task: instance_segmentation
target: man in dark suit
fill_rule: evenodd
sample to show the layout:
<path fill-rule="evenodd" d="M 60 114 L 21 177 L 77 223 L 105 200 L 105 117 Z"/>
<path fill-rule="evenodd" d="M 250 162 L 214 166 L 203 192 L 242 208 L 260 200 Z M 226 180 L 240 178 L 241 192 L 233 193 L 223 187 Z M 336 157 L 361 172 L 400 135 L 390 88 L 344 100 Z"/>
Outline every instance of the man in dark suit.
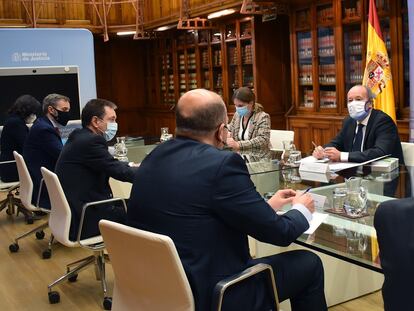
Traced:
<path fill-rule="evenodd" d="M 40 169 L 42 166 L 52 171 L 55 169 L 56 162 L 63 147 L 59 131 L 59 127 L 65 126 L 69 120 L 70 102 L 69 98 L 63 95 L 57 94 L 49 94 L 44 98 L 42 107 L 44 116 L 38 118 L 31 128 L 27 137 L 23 150 L 23 155 L 33 182 L 33 187 L 32 204 L 36 204 L 41 180 L 42 178 Z M 39 206 L 50 209 L 50 203 L 46 187 L 43 187 L 40 197 Z"/>
<path fill-rule="evenodd" d="M 274 268 L 279 300 L 291 299 L 293 310 L 321 311 L 326 309 L 324 294 L 324 272 L 319 258 L 311 252 L 295 251 L 253 260 L 250 256 L 247 235 L 262 241 L 278 245 L 289 245 L 307 229 L 314 207 L 312 198 L 307 194 L 300 196 L 290 189 L 279 191 L 266 202 L 255 189 L 244 161 L 237 153 L 222 150 L 228 134 L 226 109 L 221 97 L 210 91 L 198 89 L 187 92 L 181 97 L 176 108 L 176 138 L 163 143 L 152 151 L 142 163 L 135 177 L 128 206 L 127 223 L 138 228 L 170 236 L 174 242 L 190 283 L 195 300 L 196 310 L 201 311 L 211 310 L 211 299 L 215 284 L 220 280 L 259 262 L 269 263 Z M 271 310 L 269 299 L 263 284 L 256 279 L 237 288 L 225 302 L 224 310 Z M 281 217 L 275 211 L 288 203 L 293 203 L 293 208 Z"/>
<path fill-rule="evenodd" d="M 377 234 L 380 253 L 380 260 L 384 275 L 384 283 L 382 289 L 382 293 L 384 301 L 384 310 L 389 311 L 412 310 L 414 305 L 414 297 L 413 299 L 414 285 L 413 279 L 414 273 L 414 267 L 413 263 L 414 253 L 414 247 L 413 243 L 414 233 L 414 229 L 413 225 L 414 219 L 414 198 L 406 198 L 399 200 L 392 200 L 381 203 L 377 209 L 374 218 L 374 224 Z"/>
<path fill-rule="evenodd" d="M 404 163 L 400 139 L 398 134 L 398 130 L 393 120 L 386 114 L 379 110 L 373 109 L 373 100 L 375 97 L 371 90 L 367 87 L 362 85 L 356 85 L 350 89 L 347 96 L 348 104 L 348 108 L 350 116 L 344 120 L 342 129 L 332 141 L 323 147 L 319 146 L 313 151 L 313 156 L 319 159 L 326 157 L 332 161 L 353 162 L 363 162 L 389 154 L 393 157 L 398 158 L 400 165 Z"/>
<path fill-rule="evenodd" d="M 86 104 L 82 111 L 82 129 L 77 129 L 71 133 L 58 160 L 55 171 L 60 181 L 72 211 L 72 218 L 70 232 L 70 239 L 76 241 L 83 204 L 88 202 L 109 199 L 113 197 L 109 182 L 109 176 L 121 181 L 132 182 L 136 169 L 131 167 L 127 163 L 116 160 L 108 151 L 107 141 L 111 140 L 115 135 L 117 130 L 116 115 L 115 111 L 116 105 L 109 101 L 101 99 L 93 99 Z M 99 234 L 98 223 L 100 219 L 107 219 L 123 223 L 125 219 L 125 211 L 121 205 L 107 204 L 89 208 L 85 216 L 85 223 L 81 238 L 91 237 Z"/>

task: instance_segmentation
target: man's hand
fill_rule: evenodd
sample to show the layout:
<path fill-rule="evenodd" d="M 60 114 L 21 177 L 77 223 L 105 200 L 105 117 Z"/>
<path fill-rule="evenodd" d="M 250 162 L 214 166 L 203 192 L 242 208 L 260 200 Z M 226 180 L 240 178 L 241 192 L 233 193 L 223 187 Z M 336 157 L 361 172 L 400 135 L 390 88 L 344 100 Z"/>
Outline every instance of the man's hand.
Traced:
<path fill-rule="evenodd" d="M 235 151 L 239 151 L 240 147 L 239 143 L 232 138 L 230 137 L 228 137 L 226 141 L 226 145 L 231 148 Z"/>
<path fill-rule="evenodd" d="M 295 197 L 292 200 L 292 205 L 296 204 L 300 204 L 304 205 L 312 214 L 315 210 L 314 201 L 311 195 L 308 193 L 302 194 L 304 193 L 297 193 Z"/>
<path fill-rule="evenodd" d="M 312 155 L 314 155 L 312 156 L 318 159 L 320 159 L 324 158 L 324 148 L 321 146 L 317 146 L 314 150 Z"/>
<path fill-rule="evenodd" d="M 330 161 L 336 162 L 340 162 L 340 151 L 333 147 L 328 147 L 324 149 L 324 151 L 325 157 L 329 158 Z"/>
<path fill-rule="evenodd" d="M 276 211 L 283 207 L 286 203 L 287 204 L 291 203 L 296 194 L 295 190 L 289 189 L 278 190 L 267 202 Z"/>

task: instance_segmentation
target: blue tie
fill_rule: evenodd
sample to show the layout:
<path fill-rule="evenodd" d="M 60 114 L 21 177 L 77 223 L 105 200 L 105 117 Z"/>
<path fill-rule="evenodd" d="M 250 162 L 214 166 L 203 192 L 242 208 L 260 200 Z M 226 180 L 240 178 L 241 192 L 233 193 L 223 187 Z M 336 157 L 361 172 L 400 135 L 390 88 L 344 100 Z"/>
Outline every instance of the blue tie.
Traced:
<path fill-rule="evenodd" d="M 358 123 L 358 128 L 351 151 L 361 151 L 361 147 L 363 138 L 363 129 L 364 125 L 360 123 L 359 125 Z"/>

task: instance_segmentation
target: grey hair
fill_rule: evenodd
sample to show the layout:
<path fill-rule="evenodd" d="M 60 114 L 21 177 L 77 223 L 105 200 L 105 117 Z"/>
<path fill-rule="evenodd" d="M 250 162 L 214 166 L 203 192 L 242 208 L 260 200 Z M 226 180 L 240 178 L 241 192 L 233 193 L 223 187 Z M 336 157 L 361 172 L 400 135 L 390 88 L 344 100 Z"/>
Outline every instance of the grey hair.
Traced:
<path fill-rule="evenodd" d="M 47 114 L 49 105 L 55 108 L 56 108 L 59 101 L 63 100 L 69 102 L 70 102 L 70 99 L 66 96 L 54 93 L 48 95 L 43 99 L 43 103 L 42 108 L 44 114 Z"/>
<path fill-rule="evenodd" d="M 373 102 L 373 101 L 376 97 L 376 95 L 374 93 L 368 86 L 364 85 L 363 86 L 366 90 L 368 95 L 368 99 L 372 104 Z"/>

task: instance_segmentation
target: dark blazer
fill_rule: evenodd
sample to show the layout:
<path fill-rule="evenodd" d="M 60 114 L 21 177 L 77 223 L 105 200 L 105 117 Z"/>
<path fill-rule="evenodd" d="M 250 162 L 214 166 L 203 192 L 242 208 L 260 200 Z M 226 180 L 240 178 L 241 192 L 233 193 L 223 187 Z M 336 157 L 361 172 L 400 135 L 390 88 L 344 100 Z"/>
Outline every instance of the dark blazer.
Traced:
<path fill-rule="evenodd" d="M 243 159 L 236 153 L 219 150 L 215 147 L 185 138 L 179 137 L 163 143 L 152 151 L 143 161 L 135 177 L 128 208 L 127 223 L 134 227 L 170 236 L 174 242 L 190 283 L 195 298 L 196 310 L 210 311 L 213 288 L 218 281 L 241 271 L 252 264 L 248 244 L 248 235 L 264 242 L 284 246 L 288 245 L 307 229 L 308 223 L 305 217 L 297 210 L 292 210 L 279 217 L 255 189 Z M 243 311 L 265 310 L 253 305 L 265 294 L 262 288 L 253 284 L 243 290 L 244 301 L 238 301 L 238 305 L 244 305 Z"/>
<path fill-rule="evenodd" d="M 382 290 L 385 311 L 389 311 L 412 310 L 414 305 L 414 285 L 413 281 L 414 275 L 414 198 L 407 198 L 399 200 L 393 200 L 381 203 L 376 212 L 374 218 L 374 224 L 377 234 L 380 252 L 380 256 L 381 264 L 385 278 Z"/>
<path fill-rule="evenodd" d="M 24 119 L 14 114 L 10 114 L 4 125 L 3 129 L 1 133 L 0 146 L 1 146 L 0 161 L 7 161 L 14 160 L 13 151 L 17 151 L 19 154 L 23 154 L 23 146 L 29 131 Z M 4 164 L 0 165 L 1 180 L 5 182 L 11 182 L 20 180 L 19 179 L 15 162 L 8 164 Z"/>
<path fill-rule="evenodd" d="M 36 204 L 40 183 L 42 178 L 40 169 L 42 166 L 54 172 L 56 163 L 63 146 L 62 143 L 61 138 L 50 120 L 45 116 L 37 119 L 31 128 L 27 137 L 23 150 L 23 156 L 24 158 L 33 182 L 33 190 L 32 203 Z M 44 208 L 50 208 L 50 203 L 46 187 L 43 187 L 40 199 L 39 205 Z"/>
<path fill-rule="evenodd" d="M 106 140 L 100 135 L 95 134 L 87 128 L 73 130 L 67 141 L 58 160 L 55 171 L 60 181 L 72 211 L 72 219 L 70 233 L 70 240 L 76 240 L 83 205 L 88 202 L 108 199 L 113 197 L 109 182 L 109 176 L 122 181 L 132 182 L 136 169 L 129 167 L 127 163 L 118 161 L 109 154 Z M 125 220 L 125 212 L 117 206 L 111 205 L 100 206 L 91 209 L 86 215 L 82 238 L 93 236 L 99 234 L 98 221 L 103 218 L 118 221 Z"/>
<path fill-rule="evenodd" d="M 357 122 L 350 117 L 345 118 L 342 129 L 334 139 L 324 147 L 332 146 L 343 152 L 349 152 L 349 162 L 364 162 L 390 153 L 394 157 L 399 158 L 399 163 L 404 164 L 402 149 L 397 127 L 393 120 L 386 114 L 380 110 L 372 109 L 372 110 L 366 129 L 362 153 L 357 151 L 351 152 L 357 124 Z"/>

